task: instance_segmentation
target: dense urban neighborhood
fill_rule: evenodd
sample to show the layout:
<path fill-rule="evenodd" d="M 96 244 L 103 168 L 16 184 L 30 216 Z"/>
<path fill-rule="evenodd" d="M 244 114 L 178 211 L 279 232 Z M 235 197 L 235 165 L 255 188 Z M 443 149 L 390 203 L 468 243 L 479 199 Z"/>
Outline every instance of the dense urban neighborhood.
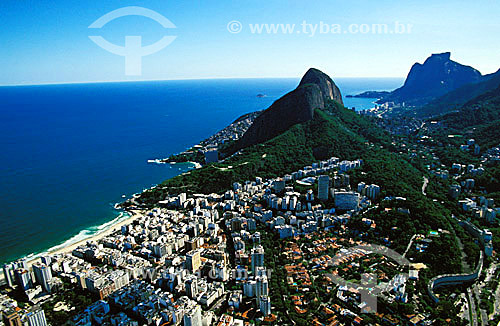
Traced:
<path fill-rule="evenodd" d="M 4 264 L 0 306 L 3 326 L 108 325 L 112 326 L 167 325 L 201 326 L 266 325 L 490 325 L 500 322 L 500 267 L 497 256 L 500 249 L 500 229 L 498 222 L 500 195 L 499 176 L 500 146 L 483 125 L 460 126 L 451 113 L 435 120 L 403 115 L 394 104 L 386 103 L 366 112 L 343 107 L 339 90 L 328 76 L 311 68 L 296 89 L 277 101 L 267 110 L 243 116 L 228 127 L 185 152 L 153 163 L 195 162 L 198 167 L 135 195 L 116 206 L 130 217 L 110 230 L 61 250 Z M 294 112 L 296 100 L 305 105 L 300 113 Z"/>

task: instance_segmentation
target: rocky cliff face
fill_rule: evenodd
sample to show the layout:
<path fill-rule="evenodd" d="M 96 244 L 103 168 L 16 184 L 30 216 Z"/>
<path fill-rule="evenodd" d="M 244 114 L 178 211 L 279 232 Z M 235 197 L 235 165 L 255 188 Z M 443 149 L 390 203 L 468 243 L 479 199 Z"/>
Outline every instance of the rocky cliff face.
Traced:
<path fill-rule="evenodd" d="M 341 104 L 343 104 L 342 96 L 340 91 L 331 78 L 327 75 L 319 70 L 314 68 L 310 68 L 303 77 L 299 83 L 299 87 L 308 84 L 314 84 L 318 85 L 324 97 L 328 99 L 337 101 Z"/>
<path fill-rule="evenodd" d="M 264 142 L 277 136 L 296 124 L 305 122 L 314 118 L 314 110 L 318 108 L 323 109 L 327 100 L 335 100 L 342 104 L 342 97 L 339 89 L 329 76 L 318 70 L 312 68 L 307 71 L 296 89 L 285 95 L 276 101 L 257 118 L 236 145 L 236 150 Z"/>
<path fill-rule="evenodd" d="M 385 101 L 408 102 L 411 104 L 423 104 L 434 98 L 441 96 L 466 84 L 475 83 L 481 81 L 482 76 L 480 72 L 471 67 L 460 64 L 450 59 L 450 52 L 438 54 L 432 54 L 423 64 L 415 63 L 412 67 L 403 86 L 384 98 Z"/>

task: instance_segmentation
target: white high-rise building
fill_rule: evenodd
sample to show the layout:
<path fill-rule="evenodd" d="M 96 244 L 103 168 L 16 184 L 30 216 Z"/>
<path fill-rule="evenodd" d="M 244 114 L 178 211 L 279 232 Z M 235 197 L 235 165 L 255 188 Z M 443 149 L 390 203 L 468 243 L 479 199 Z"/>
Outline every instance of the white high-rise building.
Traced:
<path fill-rule="evenodd" d="M 201 266 L 201 258 L 200 251 L 198 250 L 193 250 L 189 252 L 186 255 L 185 267 L 192 273 L 196 272 Z"/>
<path fill-rule="evenodd" d="M 329 176 L 325 175 L 320 175 L 318 178 L 318 199 L 323 200 L 328 200 L 329 196 L 329 190 L 330 180 Z"/>
<path fill-rule="evenodd" d="M 281 208 L 282 210 L 286 210 L 288 209 L 288 205 L 290 197 L 289 196 L 285 196 L 282 200 L 281 204 Z"/>
<path fill-rule="evenodd" d="M 360 182 L 359 184 L 358 182 L 357 191 L 357 192 L 364 195 L 364 192 L 366 185 L 364 182 Z"/>
<path fill-rule="evenodd" d="M 214 274 L 217 279 L 222 281 L 224 282 L 228 280 L 230 276 L 230 274 L 226 266 L 223 262 L 222 262 L 215 264 Z"/>
<path fill-rule="evenodd" d="M 372 184 L 366 187 L 366 196 L 370 198 L 371 199 L 375 199 L 379 196 L 380 192 L 380 188 L 378 185 Z"/>
<path fill-rule="evenodd" d="M 259 245 L 257 246 L 251 250 L 251 262 L 252 272 L 255 273 L 256 269 L 256 267 L 264 267 L 264 251 L 263 246 Z"/>
<path fill-rule="evenodd" d="M 259 307 L 261 312 L 264 316 L 270 315 L 271 313 L 271 305 L 270 298 L 267 296 L 261 296 L 260 301 Z"/>
<path fill-rule="evenodd" d="M 46 319 L 45 314 L 43 310 L 38 308 L 34 308 L 34 309 L 27 313 L 25 318 L 27 319 L 27 325 L 30 326 L 46 326 L 48 325 Z"/>
<path fill-rule="evenodd" d="M 359 193 L 355 192 L 351 192 L 342 191 L 334 193 L 335 207 L 342 210 L 357 210 L 359 206 L 360 197 Z"/>
<path fill-rule="evenodd" d="M 198 288 L 197 281 L 197 277 L 193 275 L 192 275 L 186 279 L 185 284 L 185 289 L 187 296 L 191 298 L 191 299 L 195 298 L 198 294 Z"/>
<path fill-rule="evenodd" d="M 31 274 L 27 269 L 21 268 L 17 268 L 14 272 L 16 282 L 23 290 L 27 290 L 33 286 L 32 281 Z"/>
<path fill-rule="evenodd" d="M 247 297 L 254 297 L 255 295 L 256 281 L 254 280 L 249 280 L 243 283 L 243 294 Z"/>
<path fill-rule="evenodd" d="M 41 285 L 43 289 L 47 292 L 50 292 L 50 288 L 48 284 L 52 277 L 51 269 L 47 265 L 40 263 L 36 263 L 34 264 L 33 265 L 33 270 L 35 277 L 36 282 Z"/>
<path fill-rule="evenodd" d="M 296 210 L 298 199 L 296 196 L 292 196 L 290 200 L 289 207 L 290 210 Z"/>
<path fill-rule="evenodd" d="M 273 189 L 276 193 L 280 193 L 284 190 L 285 186 L 285 180 L 281 178 L 277 178 L 279 179 L 274 180 L 272 184 Z"/>
<path fill-rule="evenodd" d="M 13 264 L 4 264 L 3 270 L 4 276 L 4 278 L 7 284 L 10 288 L 13 288 L 15 284 L 15 280 L 14 275 L 15 265 Z"/>
<path fill-rule="evenodd" d="M 256 282 L 256 286 L 255 293 L 257 299 L 258 305 L 260 302 L 261 296 L 265 296 L 269 295 L 269 291 L 268 282 L 267 276 L 263 275 L 265 276 L 258 276 L 255 278 Z"/>
<path fill-rule="evenodd" d="M 196 305 L 184 315 L 183 322 L 184 320 L 184 326 L 202 326 L 201 306 L 197 305 Z"/>

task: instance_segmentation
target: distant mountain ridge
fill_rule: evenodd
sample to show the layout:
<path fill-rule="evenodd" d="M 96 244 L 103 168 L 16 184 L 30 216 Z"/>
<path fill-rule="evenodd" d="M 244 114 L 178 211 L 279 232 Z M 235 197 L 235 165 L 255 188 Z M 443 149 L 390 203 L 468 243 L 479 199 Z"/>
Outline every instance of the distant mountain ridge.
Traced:
<path fill-rule="evenodd" d="M 329 76 L 317 69 L 311 68 L 304 75 L 296 89 L 288 93 L 276 101 L 267 109 L 260 114 L 231 151 L 233 152 L 246 147 L 264 142 L 277 136 L 296 124 L 305 122 L 314 119 L 314 109 L 323 109 L 325 106 L 325 101 L 333 100 L 343 105 L 342 96 L 340 90 L 334 82 Z"/>
<path fill-rule="evenodd" d="M 351 98 L 379 98 L 379 99 L 389 95 L 391 93 L 388 91 L 368 91 L 355 95 L 346 95 L 346 97 Z"/>
<path fill-rule="evenodd" d="M 472 67 L 451 60 L 451 52 L 431 54 L 423 64 L 416 63 L 411 67 L 403 86 L 391 92 L 368 91 L 357 95 L 353 95 L 349 97 L 367 97 L 380 99 L 376 103 L 381 104 L 393 102 L 396 107 L 405 107 L 403 114 L 425 118 L 446 113 L 458 109 L 462 105 L 483 93 L 493 90 L 500 85 L 500 70 L 495 73 L 484 75 Z"/>
<path fill-rule="evenodd" d="M 441 96 L 466 84 L 475 83 L 481 81 L 482 76 L 480 72 L 469 66 L 465 66 L 450 59 L 450 52 L 433 54 L 425 60 L 424 64 L 415 63 L 412 67 L 403 86 L 397 89 L 390 94 L 387 99 L 398 102 L 408 102 L 416 104 L 423 104 L 437 97 Z"/>

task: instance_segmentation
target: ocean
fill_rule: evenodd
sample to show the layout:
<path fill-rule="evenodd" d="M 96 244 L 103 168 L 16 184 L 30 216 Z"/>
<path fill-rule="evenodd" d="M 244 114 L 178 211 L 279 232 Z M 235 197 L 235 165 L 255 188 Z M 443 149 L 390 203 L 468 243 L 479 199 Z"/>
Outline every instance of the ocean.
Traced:
<path fill-rule="evenodd" d="M 296 87 L 299 79 L 225 79 L 77 84 L 0 87 L 0 127 L 3 135 L 0 139 L 0 263 L 43 252 L 49 249 L 75 242 L 107 229 L 117 220 L 127 217 L 113 208 L 114 204 L 132 195 L 192 168 L 189 164 L 166 165 L 147 164 L 148 159 L 163 158 L 183 150 L 222 129 L 242 114 L 267 108 L 273 101 Z M 336 82 L 343 94 L 345 105 L 359 110 L 373 107 L 373 99 L 345 98 L 349 94 L 355 94 L 368 90 L 391 90 L 402 85 L 403 78 L 337 78 Z M 259 93 L 268 95 L 262 98 L 256 97 Z"/>

